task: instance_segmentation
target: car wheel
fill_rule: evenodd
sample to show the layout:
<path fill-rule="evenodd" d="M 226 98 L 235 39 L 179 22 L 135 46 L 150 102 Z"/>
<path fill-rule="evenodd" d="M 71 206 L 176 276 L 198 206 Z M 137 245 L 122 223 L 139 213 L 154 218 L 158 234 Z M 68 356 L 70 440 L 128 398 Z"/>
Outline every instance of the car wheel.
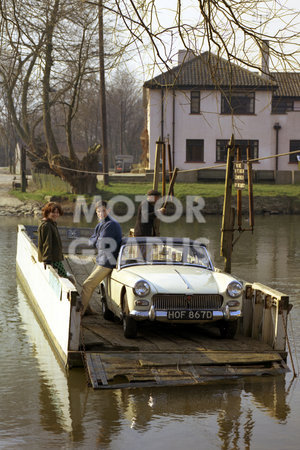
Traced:
<path fill-rule="evenodd" d="M 106 300 L 103 297 L 101 302 L 102 310 L 102 314 L 104 319 L 109 321 L 113 321 L 114 319 L 114 315 L 112 311 L 108 308 Z"/>
<path fill-rule="evenodd" d="M 137 334 L 137 322 L 129 315 L 129 311 L 126 293 L 125 293 L 124 297 L 123 310 L 123 328 L 124 336 L 127 338 L 135 338 Z"/>
<path fill-rule="evenodd" d="M 237 320 L 235 321 L 224 321 L 219 325 L 220 333 L 222 338 L 233 339 L 237 331 L 238 326 L 238 322 Z"/>

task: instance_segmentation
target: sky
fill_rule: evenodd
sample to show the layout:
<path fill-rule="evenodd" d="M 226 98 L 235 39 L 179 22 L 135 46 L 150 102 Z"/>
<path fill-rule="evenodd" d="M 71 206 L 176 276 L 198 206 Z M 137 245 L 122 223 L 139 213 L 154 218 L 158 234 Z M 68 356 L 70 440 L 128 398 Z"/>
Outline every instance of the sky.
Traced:
<path fill-rule="evenodd" d="M 152 29 L 157 29 L 160 22 L 160 29 L 165 31 L 160 36 L 162 40 L 158 47 L 161 59 L 156 57 L 155 63 L 152 49 L 143 48 L 147 42 L 146 35 L 143 36 L 143 44 L 139 43 L 139 47 L 132 47 L 131 59 L 127 63 L 129 70 L 134 71 L 135 77 L 143 81 L 167 70 L 165 64 L 166 60 L 170 68 L 177 64 L 177 51 L 185 47 L 180 40 L 176 29 L 166 32 L 167 28 L 174 27 L 177 21 L 176 10 L 177 0 L 154 0 L 160 15 L 158 19 L 153 15 L 151 22 Z M 281 67 L 277 58 L 271 54 L 271 70 L 273 66 L 280 70 L 295 70 L 300 71 L 300 0 L 275 0 L 265 1 L 259 0 L 259 11 L 254 8 L 250 8 L 247 18 L 247 25 L 272 37 L 291 34 L 294 29 L 298 34 L 291 45 L 287 43 L 280 49 L 287 54 L 296 52 L 294 56 L 288 59 L 288 65 Z M 235 32 L 233 37 L 230 27 L 231 23 L 220 17 L 214 16 L 216 26 L 220 26 L 226 43 L 232 51 L 244 46 L 242 33 Z M 186 29 L 197 24 L 200 14 L 198 0 L 182 0 L 182 20 Z M 185 38 L 185 44 L 197 47 L 197 53 L 208 50 L 207 42 L 202 45 L 201 31 L 203 27 L 197 27 L 197 37 L 189 30 L 191 38 Z M 248 41 L 246 45 L 248 50 L 243 54 L 243 58 L 248 57 L 252 61 L 259 65 L 260 55 L 258 47 Z M 270 4 L 281 12 L 278 17 L 267 24 L 272 14 L 269 9 Z M 255 0 L 241 0 L 238 5 L 246 5 Z M 291 24 L 291 14 L 295 15 Z"/>

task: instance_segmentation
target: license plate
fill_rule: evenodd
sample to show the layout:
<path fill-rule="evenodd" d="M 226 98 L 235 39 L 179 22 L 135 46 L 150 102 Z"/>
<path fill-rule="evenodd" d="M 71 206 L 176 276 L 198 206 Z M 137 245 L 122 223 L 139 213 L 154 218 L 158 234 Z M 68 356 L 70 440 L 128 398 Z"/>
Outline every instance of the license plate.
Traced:
<path fill-rule="evenodd" d="M 170 320 L 212 320 L 213 318 L 213 312 L 209 310 L 171 310 L 167 311 L 167 318 Z"/>

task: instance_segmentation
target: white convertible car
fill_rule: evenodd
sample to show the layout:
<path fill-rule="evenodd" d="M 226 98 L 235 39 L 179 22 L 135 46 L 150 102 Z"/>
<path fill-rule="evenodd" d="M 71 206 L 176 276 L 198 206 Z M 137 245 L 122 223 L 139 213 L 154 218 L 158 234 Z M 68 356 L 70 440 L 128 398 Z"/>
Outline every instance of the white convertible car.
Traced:
<path fill-rule="evenodd" d="M 128 338 L 136 338 L 138 322 L 148 320 L 178 324 L 187 323 L 206 324 L 210 323 L 218 326 L 222 337 L 233 338 L 237 329 L 237 319 L 241 317 L 243 292 L 243 284 L 228 274 L 215 270 L 206 247 L 198 242 L 185 238 L 139 237 L 123 239 L 116 267 L 101 285 L 102 312 L 105 319 L 112 320 L 116 315 L 123 323 L 124 335 Z"/>

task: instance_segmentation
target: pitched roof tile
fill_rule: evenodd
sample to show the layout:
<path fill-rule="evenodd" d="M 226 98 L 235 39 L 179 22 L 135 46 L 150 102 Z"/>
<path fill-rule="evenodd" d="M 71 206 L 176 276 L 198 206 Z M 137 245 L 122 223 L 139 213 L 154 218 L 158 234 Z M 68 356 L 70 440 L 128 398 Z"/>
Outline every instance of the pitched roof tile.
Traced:
<path fill-rule="evenodd" d="M 204 89 L 227 88 L 264 89 L 277 88 L 277 83 L 266 77 L 250 71 L 215 55 L 209 52 L 205 52 L 200 55 L 189 60 L 182 64 L 175 67 L 169 71 L 161 74 L 150 80 L 144 83 L 144 87 L 157 89 L 164 87 L 182 89 L 200 88 Z"/>
<path fill-rule="evenodd" d="M 277 72 L 271 73 L 279 87 L 274 91 L 274 95 L 280 97 L 300 97 L 300 72 L 292 72 L 294 73 L 286 72 Z"/>

